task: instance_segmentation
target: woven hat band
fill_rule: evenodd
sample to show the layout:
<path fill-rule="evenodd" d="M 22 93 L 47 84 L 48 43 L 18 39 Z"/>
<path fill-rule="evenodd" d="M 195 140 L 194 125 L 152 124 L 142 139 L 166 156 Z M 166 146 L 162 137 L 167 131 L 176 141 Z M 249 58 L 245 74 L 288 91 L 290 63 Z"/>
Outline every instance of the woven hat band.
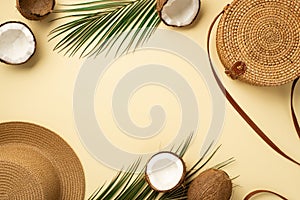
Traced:
<path fill-rule="evenodd" d="M 54 168 L 49 160 L 40 152 L 35 148 L 27 145 L 15 143 L 0 146 L 0 173 L 1 179 L 0 186 L 0 199 L 60 199 L 60 185 L 59 178 Z M 6 195 L 1 197 L 1 194 Z"/>

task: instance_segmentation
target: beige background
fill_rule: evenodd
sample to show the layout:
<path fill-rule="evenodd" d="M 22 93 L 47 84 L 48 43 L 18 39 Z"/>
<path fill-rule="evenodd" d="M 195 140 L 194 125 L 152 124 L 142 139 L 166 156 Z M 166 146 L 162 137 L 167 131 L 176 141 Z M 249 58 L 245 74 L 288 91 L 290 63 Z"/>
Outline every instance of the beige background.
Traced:
<path fill-rule="evenodd" d="M 0 23 L 10 20 L 15 20 L 24 22 L 32 28 L 37 40 L 37 51 L 33 58 L 26 64 L 21 66 L 11 66 L 0 63 L 0 121 L 29 121 L 46 127 L 56 132 L 68 142 L 74 149 L 82 162 L 86 177 L 86 197 L 90 196 L 95 189 L 114 176 L 116 172 L 96 161 L 86 150 L 81 143 L 77 134 L 73 116 L 72 100 L 74 85 L 83 60 L 76 57 L 69 58 L 52 51 L 55 42 L 48 42 L 48 32 L 60 23 L 47 23 L 54 15 L 40 22 L 26 20 L 20 15 L 15 7 L 15 1 L 9 0 L 2 0 L 0 8 Z M 237 160 L 225 169 L 231 177 L 240 176 L 233 181 L 235 185 L 232 199 L 237 200 L 241 199 L 249 192 L 254 189 L 265 189 L 274 190 L 292 200 L 299 199 L 300 172 L 299 167 L 283 158 L 270 149 L 241 118 L 227 102 L 226 109 L 226 116 L 221 138 L 219 142 L 223 146 L 208 166 L 212 166 L 233 156 Z M 234 97 L 247 112 L 268 135 L 271 139 L 289 155 L 300 162 L 300 142 L 293 128 L 289 108 L 289 96 L 290 84 L 278 87 L 270 88 L 256 87 L 229 80 L 222 72 L 222 67 L 214 50 L 213 59 L 223 77 L 223 82 Z M 97 119 L 105 120 L 105 129 L 114 133 L 107 135 L 113 143 L 128 151 L 141 152 L 158 151 L 164 144 L 164 136 L 172 138 L 172 133 L 177 131 L 178 127 L 169 125 L 180 122 L 178 115 L 180 108 L 172 96 L 167 91 L 161 91 L 161 103 L 167 112 L 168 116 L 165 128 L 155 140 L 143 141 L 143 145 L 129 138 L 116 134 L 117 130 L 114 123 L 106 118 L 110 113 L 97 112 Z M 197 22 L 190 28 L 180 29 L 170 28 L 182 33 L 192 39 L 205 49 L 207 29 L 215 15 L 230 1 L 220 0 L 202 0 L 201 13 Z M 142 97 L 158 92 L 159 88 L 149 87 L 142 91 L 133 98 L 129 109 L 136 123 L 143 126 L 149 123 L 149 119 L 140 111 L 145 106 L 151 106 L 155 102 Z M 189 167 L 197 160 L 197 153 L 203 140 L 203 136 L 199 133 L 187 153 L 185 159 Z M 197 132 L 203 132 L 209 123 L 209 110 L 206 110 L 210 99 L 201 99 L 200 95 L 196 94 L 199 104 L 199 109 L 208 114 L 208 118 Z M 192 71 L 180 71 L 194 89 L 200 89 L 205 86 L 195 85 L 197 77 L 193 77 Z M 298 85 L 295 96 L 297 113 L 300 118 L 300 87 Z M 163 61 L 177 69 L 175 59 L 170 55 L 166 55 Z M 146 54 L 155 54 L 155 52 L 145 52 L 135 56 L 134 61 L 142 61 Z M 276 199 L 276 196 L 262 195 L 255 199 Z M 106 95 L 110 95 L 111 89 L 108 81 L 103 88 L 107 91 Z M 97 110 L 106 109 L 105 105 L 96 105 Z M 113 78 L 116 74 L 113 70 L 118 69 L 113 67 L 112 74 L 107 74 Z M 96 93 L 95 98 L 100 98 L 104 94 Z M 131 54 L 125 59 L 132 60 Z M 161 24 L 160 28 L 168 28 Z"/>

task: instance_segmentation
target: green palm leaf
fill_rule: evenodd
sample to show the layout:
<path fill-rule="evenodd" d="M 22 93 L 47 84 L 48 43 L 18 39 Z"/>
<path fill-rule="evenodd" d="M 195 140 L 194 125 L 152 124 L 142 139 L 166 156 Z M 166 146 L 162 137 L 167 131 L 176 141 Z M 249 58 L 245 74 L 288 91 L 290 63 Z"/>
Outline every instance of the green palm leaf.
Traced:
<path fill-rule="evenodd" d="M 96 0 L 88 2 L 75 4 L 60 4 L 61 8 L 54 11 L 63 15 L 54 20 L 71 20 L 53 29 L 50 33 L 50 41 L 56 38 L 60 38 L 59 42 L 55 45 L 54 50 L 58 50 L 60 52 L 64 51 L 66 55 L 73 56 L 80 51 L 80 57 L 83 57 L 93 55 L 97 55 L 105 50 L 109 51 L 118 44 L 116 54 L 123 47 L 124 51 L 126 51 L 133 47 L 134 49 L 143 44 L 151 35 L 161 21 L 156 12 L 156 0 Z M 125 34 L 125 38 L 121 39 L 120 36 Z M 117 43 L 115 43 L 119 39 L 123 40 Z"/>
<path fill-rule="evenodd" d="M 94 192 L 95 193 L 90 196 L 89 200 L 152 200 L 156 199 L 163 200 L 172 200 L 187 199 L 187 192 L 188 188 L 192 181 L 198 173 L 212 158 L 219 149 L 219 146 L 202 164 L 202 162 L 207 155 L 210 148 L 203 155 L 187 172 L 183 186 L 178 188 L 173 191 L 164 193 L 162 194 L 156 191 L 152 190 L 150 186 L 147 183 L 144 177 L 144 172 L 137 172 L 138 167 L 140 163 L 140 159 L 135 163 L 128 169 L 124 172 L 119 172 L 115 178 L 107 185 L 105 187 L 105 184 Z M 187 150 L 193 136 L 190 136 L 184 143 L 182 146 L 178 147 L 174 152 L 182 157 Z M 233 162 L 233 158 L 231 158 L 226 161 L 214 166 L 214 168 L 221 168 Z"/>

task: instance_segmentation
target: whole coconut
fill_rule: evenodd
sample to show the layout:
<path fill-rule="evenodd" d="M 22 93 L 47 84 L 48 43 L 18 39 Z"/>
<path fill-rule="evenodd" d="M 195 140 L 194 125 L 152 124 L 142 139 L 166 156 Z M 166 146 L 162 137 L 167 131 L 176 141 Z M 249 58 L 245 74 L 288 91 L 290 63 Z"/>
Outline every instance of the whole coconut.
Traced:
<path fill-rule="evenodd" d="M 232 190 L 232 183 L 227 173 L 222 170 L 214 169 L 209 169 L 199 174 L 192 182 L 188 190 L 188 200 L 229 200 L 231 196 Z"/>

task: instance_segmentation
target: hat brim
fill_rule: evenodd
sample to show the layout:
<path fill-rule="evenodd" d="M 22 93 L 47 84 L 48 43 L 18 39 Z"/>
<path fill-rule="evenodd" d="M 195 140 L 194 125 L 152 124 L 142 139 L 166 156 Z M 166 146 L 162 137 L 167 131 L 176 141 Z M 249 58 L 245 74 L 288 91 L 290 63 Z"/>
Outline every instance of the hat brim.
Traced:
<path fill-rule="evenodd" d="M 79 200 L 84 199 L 85 191 L 85 178 L 83 168 L 80 161 L 75 153 L 71 147 L 59 136 L 55 133 L 50 130 L 35 124 L 24 122 L 6 122 L 4 123 L 0 123 L 0 146 L 4 145 L 15 144 L 27 145 L 36 148 L 50 161 L 58 176 L 60 184 L 60 196 L 62 200 L 68 200 L 73 199 Z"/>

